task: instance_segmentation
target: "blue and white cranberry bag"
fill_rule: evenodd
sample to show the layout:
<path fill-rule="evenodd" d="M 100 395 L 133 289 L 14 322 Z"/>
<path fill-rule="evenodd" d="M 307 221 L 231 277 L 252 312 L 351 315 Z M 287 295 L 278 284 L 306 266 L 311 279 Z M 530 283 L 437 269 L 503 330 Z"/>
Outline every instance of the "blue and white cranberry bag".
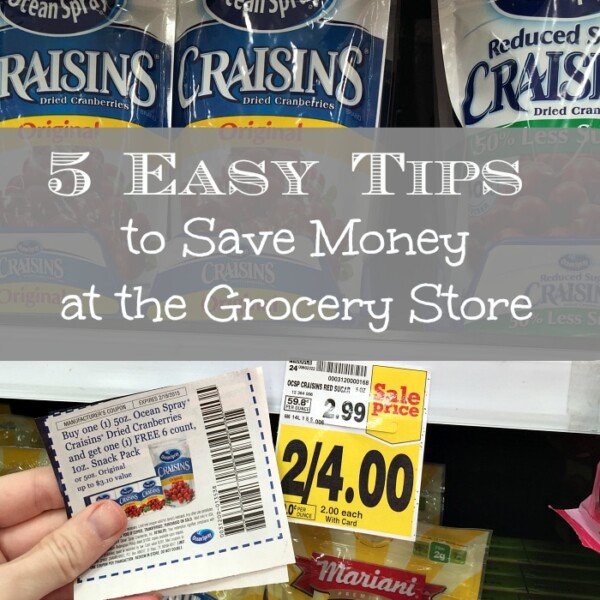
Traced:
<path fill-rule="evenodd" d="M 136 126 L 149 127 L 165 127 L 170 124 L 171 106 L 172 52 L 175 27 L 175 5 L 173 0 L 48 0 L 37 2 L 25 0 L 0 0 L 0 126 L 25 128 L 118 127 Z"/>
<path fill-rule="evenodd" d="M 174 126 L 231 128 L 251 127 L 376 127 L 379 121 L 385 50 L 389 20 L 390 0 L 241 0 L 182 0 L 178 3 L 177 36 L 175 55 L 175 75 Z"/>
<path fill-rule="evenodd" d="M 151 454 L 156 474 L 160 479 L 160 484 L 167 501 L 168 506 L 175 507 L 192 501 L 194 493 L 194 473 L 188 444 L 185 438 L 175 438 L 166 442 L 150 445 L 149 450 Z M 181 488 L 185 488 L 185 495 L 176 493 Z"/>
<path fill-rule="evenodd" d="M 468 127 L 600 127 L 600 3 L 593 0 L 438 0 L 442 48 L 448 89 L 454 112 L 462 125 Z"/>

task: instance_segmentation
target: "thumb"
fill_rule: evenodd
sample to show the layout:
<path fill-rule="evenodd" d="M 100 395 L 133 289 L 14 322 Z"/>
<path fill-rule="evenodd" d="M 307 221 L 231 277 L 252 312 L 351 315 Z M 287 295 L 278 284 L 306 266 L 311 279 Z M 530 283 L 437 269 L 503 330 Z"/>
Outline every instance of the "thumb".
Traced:
<path fill-rule="evenodd" d="M 20 600 L 38 600 L 51 592 L 68 584 L 95 563 L 115 543 L 126 528 L 127 518 L 121 507 L 111 500 L 107 500 L 93 504 L 58 528 L 25 554 L 1 567 L 8 584 L 7 589 L 19 589 Z"/>

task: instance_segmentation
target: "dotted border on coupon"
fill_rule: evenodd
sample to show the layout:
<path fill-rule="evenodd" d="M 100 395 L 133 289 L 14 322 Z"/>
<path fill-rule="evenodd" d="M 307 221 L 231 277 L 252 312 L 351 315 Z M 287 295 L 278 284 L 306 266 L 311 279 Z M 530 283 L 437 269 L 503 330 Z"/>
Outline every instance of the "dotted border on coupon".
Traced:
<path fill-rule="evenodd" d="M 265 435 L 252 380 L 251 374 L 248 370 L 246 373 L 249 388 L 259 429 L 271 493 L 273 505 L 277 526 L 279 533 L 277 536 L 229 547 L 194 555 L 168 561 L 151 564 L 145 566 L 92 577 L 82 578 L 77 578 L 76 583 L 78 584 L 100 580 L 104 580 L 122 575 L 126 575 L 143 571 L 167 566 L 224 553 L 234 551 L 264 544 L 283 539 L 281 520 L 276 501 L 275 486 L 273 480 L 273 470 L 270 463 L 267 446 L 265 442 Z M 62 474 L 59 472 L 61 479 L 61 484 L 64 491 L 64 484 L 62 484 Z M 65 499 L 69 502 L 65 491 Z M 55 459 L 56 454 L 53 449 Z M 55 413 L 58 415 L 62 413 Z"/>
<path fill-rule="evenodd" d="M 43 421 L 45 429 L 45 435 L 49 442 L 48 454 L 54 471 L 58 479 L 62 494 L 65 499 L 67 511 L 69 516 L 72 516 L 72 512 L 71 503 L 64 482 L 63 474 L 60 468 L 57 455 L 48 423 L 48 416 Z M 54 416 L 61 413 L 52 413 L 52 416 Z"/>

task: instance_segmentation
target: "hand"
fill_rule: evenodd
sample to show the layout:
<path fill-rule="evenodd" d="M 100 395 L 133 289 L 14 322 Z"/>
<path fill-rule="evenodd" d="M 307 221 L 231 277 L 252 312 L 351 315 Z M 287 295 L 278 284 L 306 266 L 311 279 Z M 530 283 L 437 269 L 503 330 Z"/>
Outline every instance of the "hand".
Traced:
<path fill-rule="evenodd" d="M 109 550 L 125 530 L 127 523 L 127 518 L 123 510 L 115 503 L 109 500 L 92 504 L 71 519 L 67 519 L 63 500 L 52 469 L 48 467 L 35 469 L 0 477 L 0 589 L 10 593 L 22 600 L 69 600 L 73 598 L 73 581 Z M 148 594 L 129 597 L 129 600 L 156 600 L 161 594 Z"/>

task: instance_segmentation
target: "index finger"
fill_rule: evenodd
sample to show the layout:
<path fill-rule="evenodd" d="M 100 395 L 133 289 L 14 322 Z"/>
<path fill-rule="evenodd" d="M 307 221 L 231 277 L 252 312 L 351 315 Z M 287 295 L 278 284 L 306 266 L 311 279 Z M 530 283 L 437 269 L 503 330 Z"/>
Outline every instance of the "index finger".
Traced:
<path fill-rule="evenodd" d="M 28 520 L 46 511 L 55 509 L 64 508 L 64 502 L 51 467 L 42 467 L 8 475 L 0 476 L 0 527 L 9 527 Z"/>

